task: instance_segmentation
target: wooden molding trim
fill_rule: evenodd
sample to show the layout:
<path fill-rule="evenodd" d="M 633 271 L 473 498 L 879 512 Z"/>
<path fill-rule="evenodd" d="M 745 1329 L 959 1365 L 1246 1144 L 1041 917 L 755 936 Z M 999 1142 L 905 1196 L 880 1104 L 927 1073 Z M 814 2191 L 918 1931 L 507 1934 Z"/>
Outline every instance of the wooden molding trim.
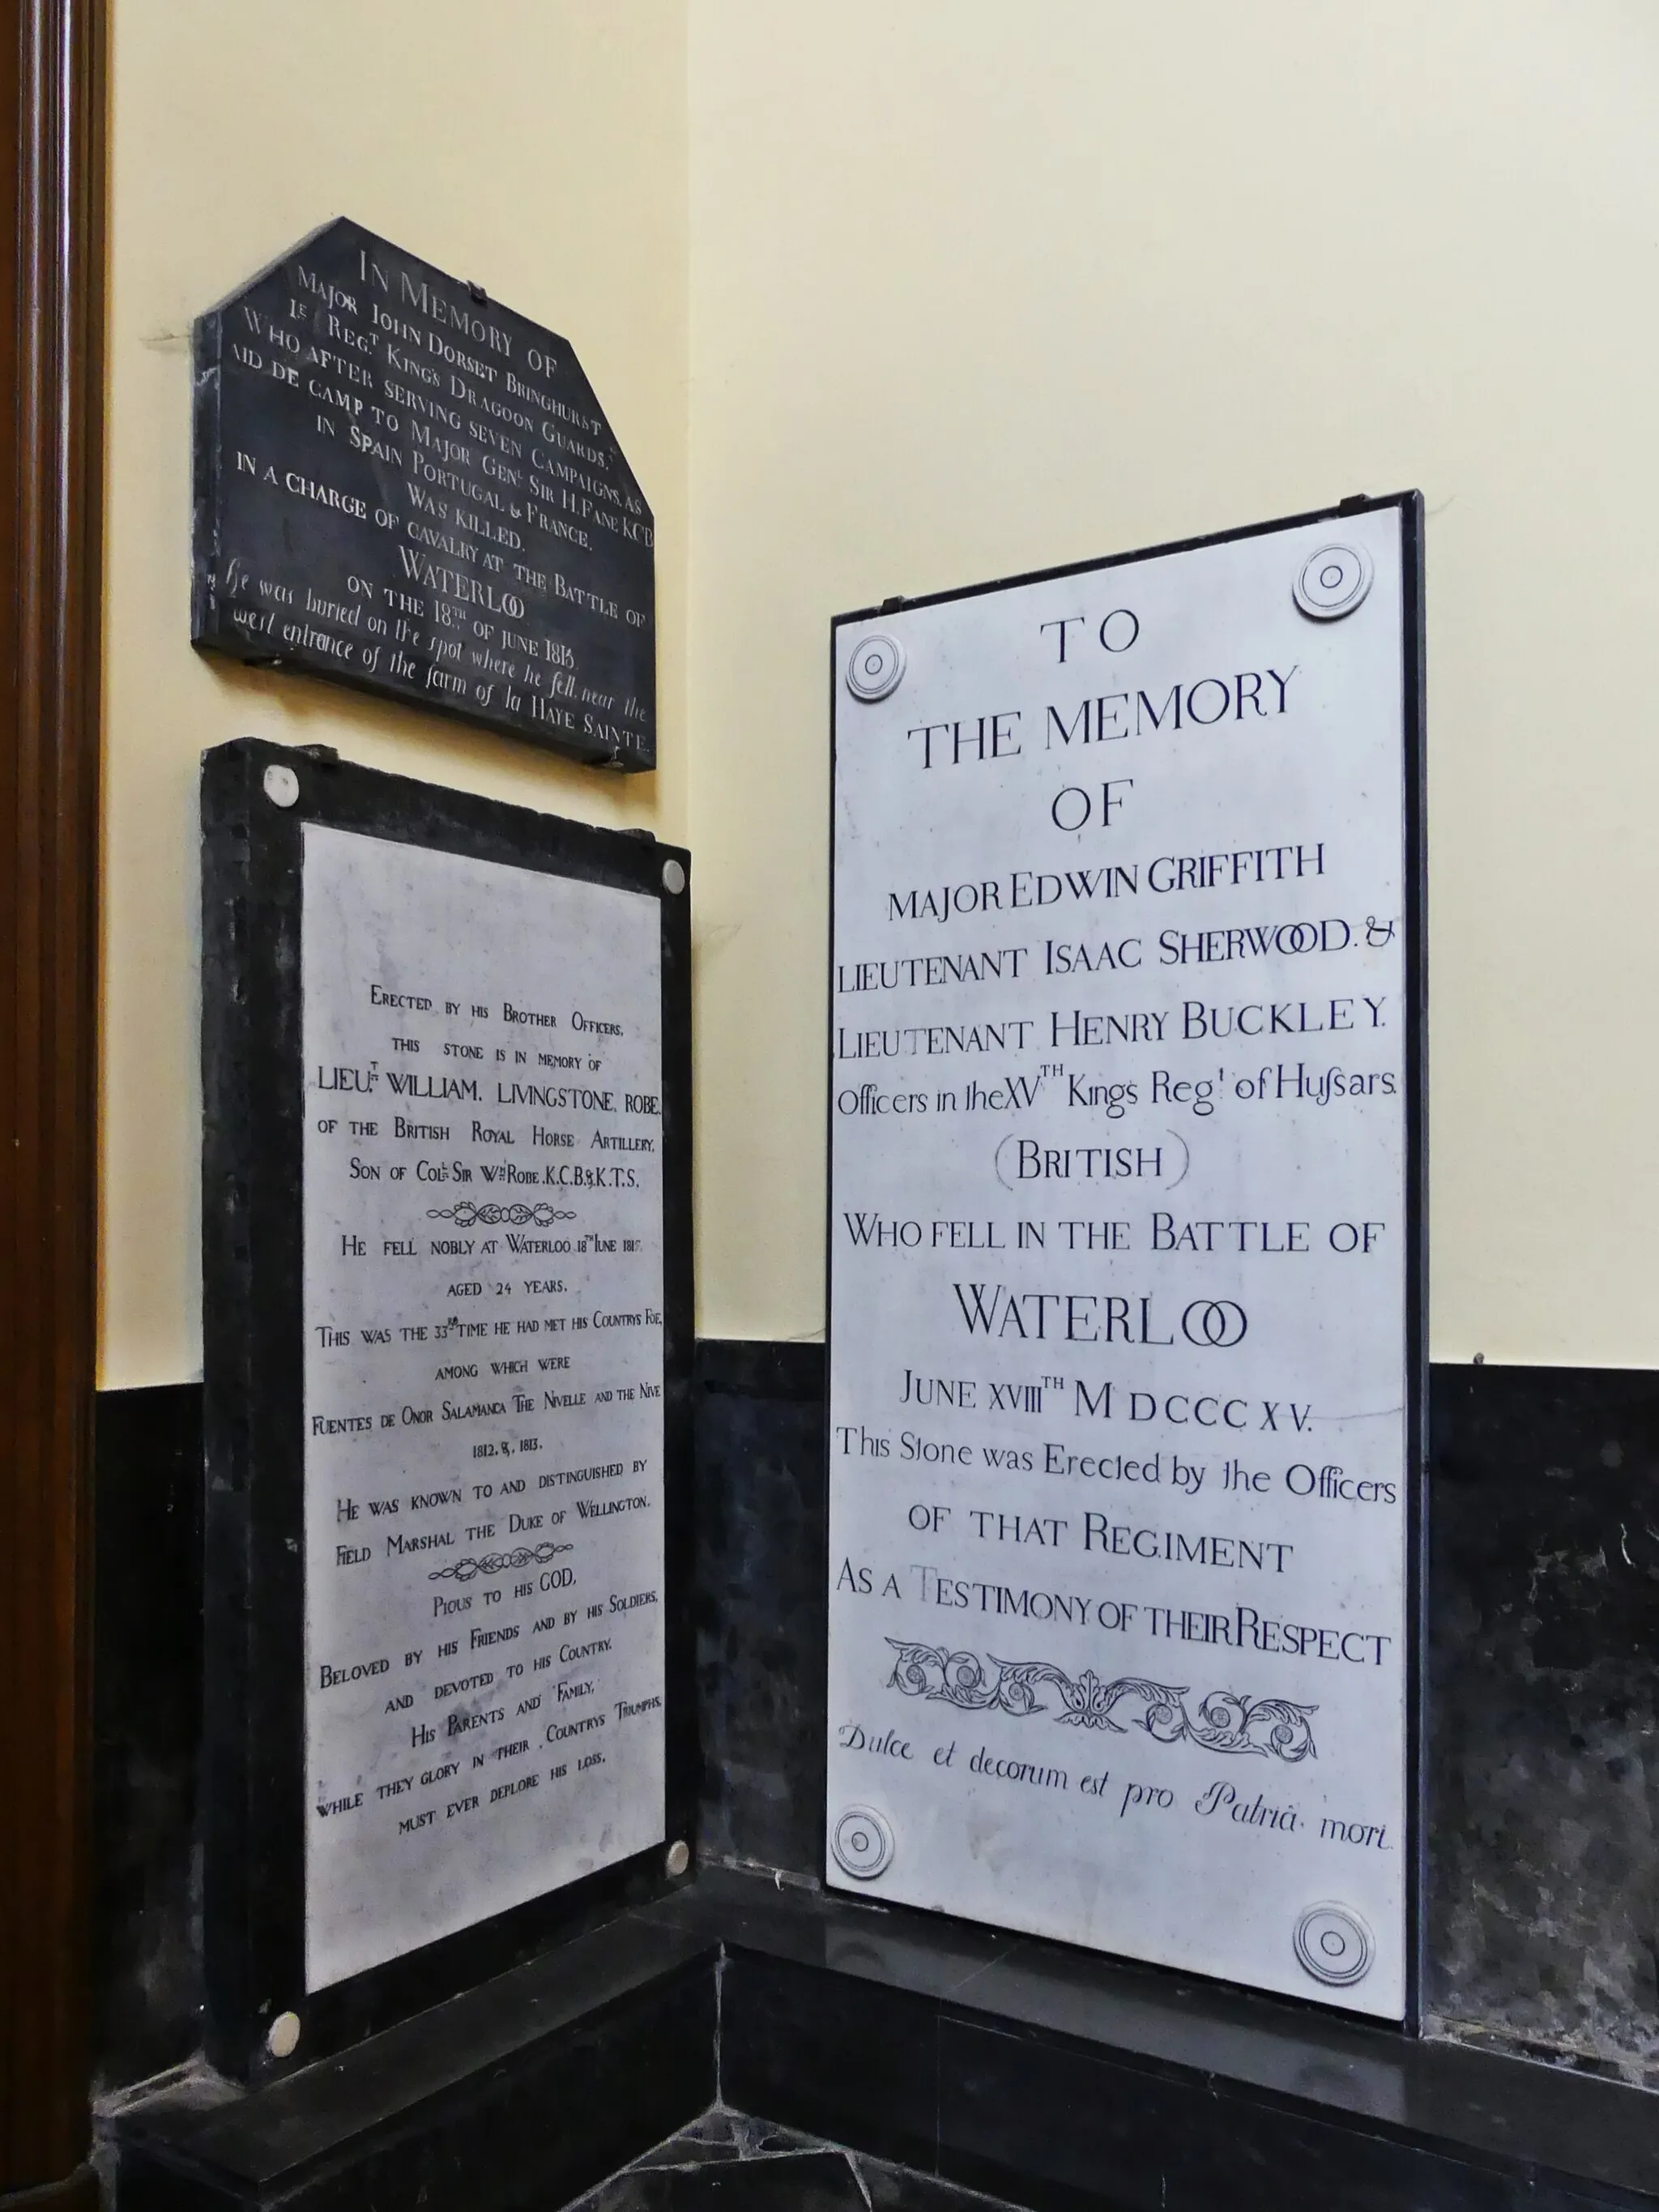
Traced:
<path fill-rule="evenodd" d="M 103 31 L 100 0 L 15 0 L 0 55 L 9 255 L 0 256 L 0 419 L 10 428 L 0 454 L 0 2193 L 46 2190 L 77 2202 L 88 2151 L 88 1517 L 94 1345 L 95 950 L 100 569 Z"/>
<path fill-rule="evenodd" d="M 92 2166 L 82 2166 L 60 2181 L 42 2187 L 0 2196 L 0 2212 L 97 2212 L 100 2199 L 97 2177 Z"/>

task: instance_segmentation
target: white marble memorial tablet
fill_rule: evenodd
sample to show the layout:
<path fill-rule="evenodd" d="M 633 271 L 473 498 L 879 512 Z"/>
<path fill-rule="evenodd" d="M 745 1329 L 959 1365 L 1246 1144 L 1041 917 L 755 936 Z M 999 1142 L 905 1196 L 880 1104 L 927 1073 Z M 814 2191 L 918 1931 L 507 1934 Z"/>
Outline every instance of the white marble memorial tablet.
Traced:
<path fill-rule="evenodd" d="M 831 1023 L 830 1547 L 827 1877 L 836 1886 L 1397 2019 L 1412 2002 L 1418 1407 L 1421 1382 L 1418 1084 L 1418 502 L 1414 497 L 843 621 L 835 629 L 836 787 Z"/>
<path fill-rule="evenodd" d="M 641 1850 L 664 1837 L 662 1251 L 659 902 L 622 890 L 307 823 L 303 873 L 305 1456 L 306 1987 L 322 1989 Z"/>
<path fill-rule="evenodd" d="M 692 1614 L 690 854 L 641 834 L 600 829 L 248 738 L 209 751 L 203 766 L 204 1747 L 202 1796 L 204 2045 L 214 2065 L 237 2077 L 322 2058 L 688 1877 L 699 1774 Z"/>

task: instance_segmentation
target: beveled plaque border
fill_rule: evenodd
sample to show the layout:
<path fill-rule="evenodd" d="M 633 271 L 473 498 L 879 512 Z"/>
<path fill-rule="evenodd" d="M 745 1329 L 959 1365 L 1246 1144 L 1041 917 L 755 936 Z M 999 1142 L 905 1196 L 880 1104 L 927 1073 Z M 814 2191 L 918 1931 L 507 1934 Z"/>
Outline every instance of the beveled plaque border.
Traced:
<path fill-rule="evenodd" d="M 692 1607 L 691 1371 L 693 1353 L 690 855 L 642 832 L 604 830 L 340 761 L 328 748 L 290 749 L 249 738 L 209 750 L 203 764 L 203 1246 L 204 1348 L 204 1710 L 202 1795 L 207 2055 L 218 2068 L 244 2079 L 307 2063 L 526 1960 L 599 1920 L 679 1887 L 665 1872 L 665 1846 L 694 1840 L 700 1771 Z M 303 1102 L 301 964 L 302 830 L 307 822 L 655 896 L 661 912 L 664 1364 L 665 1831 L 663 1844 L 323 1990 L 305 1992 L 304 1484 Z M 296 2012 L 301 2033 L 290 2060 L 272 2060 L 264 2042 L 272 2019 Z M 272 765 L 295 773 L 300 796 L 290 808 L 272 804 L 262 782 Z M 667 861 L 684 870 L 685 890 L 664 889 Z"/>

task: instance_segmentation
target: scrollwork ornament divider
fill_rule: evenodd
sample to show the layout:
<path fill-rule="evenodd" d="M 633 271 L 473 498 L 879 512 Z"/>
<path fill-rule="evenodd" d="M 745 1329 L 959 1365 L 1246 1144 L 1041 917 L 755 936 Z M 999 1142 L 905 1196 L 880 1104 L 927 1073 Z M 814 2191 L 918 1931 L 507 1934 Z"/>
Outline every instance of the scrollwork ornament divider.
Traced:
<path fill-rule="evenodd" d="M 1137 1726 L 1161 1744 L 1185 1741 L 1218 1753 L 1269 1756 L 1291 1765 L 1317 1755 L 1310 1721 L 1317 1707 L 1273 1697 L 1251 1698 L 1227 1689 L 1207 1691 L 1188 1709 L 1189 1689 L 1133 1675 L 1103 1680 L 1088 1668 L 1074 1676 L 1046 1660 L 1012 1661 L 887 1638 L 897 1656 L 887 1686 L 966 1711 L 998 1711 L 1021 1719 L 1048 1711 L 1061 1724 L 1122 1734 Z M 1039 1699 L 1040 1688 L 1055 1692 L 1060 1708 Z M 1123 1720 L 1115 1717 L 1119 1706 L 1131 1707 Z"/>

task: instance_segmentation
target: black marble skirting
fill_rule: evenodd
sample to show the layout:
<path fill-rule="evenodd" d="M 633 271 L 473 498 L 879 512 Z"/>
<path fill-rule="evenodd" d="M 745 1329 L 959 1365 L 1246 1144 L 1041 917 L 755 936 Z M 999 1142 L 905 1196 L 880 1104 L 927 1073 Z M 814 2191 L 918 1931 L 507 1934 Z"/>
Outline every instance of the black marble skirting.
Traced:
<path fill-rule="evenodd" d="M 106 2115 L 118 2212 L 517 2212 L 554 2208 L 601 2182 L 589 2212 L 672 2212 L 705 2204 L 945 2212 L 969 2190 L 1046 2212 L 1565 2212 L 1659 2208 L 1659 2131 L 1647 2091 L 1308 2008 L 912 1911 L 822 1896 L 756 1875 L 712 1870 L 685 1888 L 342 2054 L 250 2091 L 198 2072 Z M 714 2174 L 735 2163 L 772 2172 Z"/>
<path fill-rule="evenodd" d="M 348 2052 L 248 2093 L 201 2070 L 105 2118 L 118 2212 L 501 2212 L 564 2203 L 707 2109 L 715 2096 L 717 1982 L 707 1938 L 629 1916 L 373 2038 Z"/>

